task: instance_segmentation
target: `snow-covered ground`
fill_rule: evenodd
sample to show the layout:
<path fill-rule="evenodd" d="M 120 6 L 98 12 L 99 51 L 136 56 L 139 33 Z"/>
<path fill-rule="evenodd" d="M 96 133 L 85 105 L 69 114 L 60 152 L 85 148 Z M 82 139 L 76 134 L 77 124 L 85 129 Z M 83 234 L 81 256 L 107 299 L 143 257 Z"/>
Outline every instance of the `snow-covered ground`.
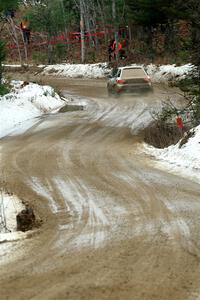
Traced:
<path fill-rule="evenodd" d="M 180 146 L 181 140 L 175 145 L 170 146 L 164 149 L 158 149 L 148 145 L 144 143 L 144 151 L 149 154 L 153 156 L 156 160 L 156 165 L 162 168 L 167 169 L 172 172 L 181 175 L 194 179 L 198 182 L 200 182 L 200 125 L 193 129 L 192 130 L 193 134 L 187 141 L 186 143 Z"/>
<path fill-rule="evenodd" d="M 16 216 L 24 207 L 21 203 L 19 199 L 14 195 L 6 193 L 1 191 L 0 196 L 0 242 L 2 242 L 2 238 L 4 240 L 6 232 L 7 233 L 16 232 Z"/>
<path fill-rule="evenodd" d="M 48 75 L 65 77 L 74 78 L 104 78 L 111 73 L 111 69 L 106 62 L 101 63 L 91 64 L 71 64 L 67 63 L 51 65 L 39 65 L 38 68 L 42 70 L 42 75 Z M 152 64 L 146 65 L 140 64 L 144 67 L 154 83 L 158 82 L 167 83 L 170 81 L 178 80 L 183 78 L 189 74 L 192 70 L 194 68 L 192 64 L 189 63 L 181 66 L 176 66 L 175 64 L 171 65 L 158 65 Z M 20 65 L 12 65 L 6 64 L 3 66 L 10 68 L 20 68 Z M 137 64 L 131 64 L 135 66 Z M 30 64 L 29 67 L 33 67 Z"/>
<path fill-rule="evenodd" d="M 0 138 L 8 134 L 15 129 L 16 126 L 18 126 L 25 121 L 30 120 L 34 123 L 33 119 L 42 115 L 42 114 L 51 112 L 67 103 L 62 99 L 59 96 L 52 87 L 48 86 L 41 86 L 37 84 L 31 83 L 26 85 L 21 81 L 12 81 L 11 83 L 13 87 L 10 93 L 4 96 L 0 97 Z"/>
<path fill-rule="evenodd" d="M 46 113 L 52 113 L 57 111 L 58 109 L 67 104 L 79 105 L 84 106 L 88 104 L 82 99 L 68 96 L 67 99 L 62 98 L 56 93 L 52 87 L 48 86 L 43 86 L 33 83 L 25 83 L 22 81 L 12 81 L 11 84 L 12 87 L 11 92 L 4 96 L 0 96 L 0 138 L 15 133 L 23 132 L 39 120 L 36 118 Z M 24 208 L 20 200 L 14 195 L 10 195 L 1 191 L 0 192 L 0 243 L 13 240 L 24 238 L 25 234 L 16 231 L 16 215 Z M 0 152 L 0 163 L 1 161 L 1 150 Z"/>
<path fill-rule="evenodd" d="M 50 86 L 42 86 L 32 83 L 25 85 L 20 81 L 13 81 L 12 83 L 13 87 L 10 93 L 0 98 L 0 138 L 14 131 L 21 126 L 24 131 L 25 127 L 29 127 L 38 120 L 36 118 L 43 114 L 52 112 L 66 104 L 66 101 L 60 98 Z M 173 171 L 178 173 L 187 171 L 188 176 L 195 174 L 197 179 L 199 180 L 200 158 L 200 126 L 196 128 L 194 136 L 190 138 L 188 142 L 179 149 L 179 144 L 171 146 L 163 150 L 144 145 L 145 151 L 149 154 L 155 156 L 159 165 L 164 168 L 168 168 Z M 110 70 L 105 62 L 101 64 L 85 65 L 72 65 L 68 64 L 49 66 L 43 68 L 43 74 L 49 74 L 57 76 L 96 78 L 102 78 L 109 74 Z M 192 70 L 192 65 L 188 64 L 188 65 L 177 67 L 175 65 L 161 66 L 150 65 L 145 67 L 153 82 L 167 82 L 170 80 L 183 78 Z M 80 103 L 80 98 L 76 101 L 68 99 L 68 103 L 72 102 L 75 104 L 86 105 L 86 103 Z M 13 201 L 4 196 L 6 203 L 8 203 L 12 206 Z M 13 216 L 13 212 L 11 208 L 7 210 L 8 214 Z M 4 238 L 5 233 L 0 233 L 0 243 L 2 238 Z M 11 226 L 11 232 L 15 229 Z"/>
<path fill-rule="evenodd" d="M 111 70 L 108 68 L 107 63 L 99 63 L 95 64 L 62 64 L 43 66 L 39 66 L 43 68 L 42 74 L 46 74 L 56 76 L 61 76 L 73 78 L 103 78 L 110 73 Z"/>
<path fill-rule="evenodd" d="M 55 76 L 60 76 L 76 78 L 103 78 L 110 74 L 111 70 L 106 63 L 100 63 L 96 64 L 61 64 L 57 65 L 39 66 L 43 68 L 42 74 L 50 75 Z M 163 65 L 159 66 L 152 64 L 148 65 L 142 65 L 146 70 L 148 74 L 151 78 L 153 82 L 157 82 L 168 83 L 169 81 L 176 80 L 183 78 L 194 68 L 191 64 L 187 64 L 182 66 L 170 65 Z"/>
<path fill-rule="evenodd" d="M 26 84 L 21 81 L 11 81 L 12 88 L 11 92 L 0 98 L 0 138 L 10 133 L 20 127 L 30 127 L 38 119 L 34 119 L 42 114 L 52 112 L 67 103 L 49 86 L 42 86 L 32 83 Z M 16 214 L 23 209 L 23 207 L 19 199 L 14 195 L 7 194 L 1 191 L 0 198 L 0 243 L 10 240 L 22 238 L 22 233 L 16 233 Z"/>
<path fill-rule="evenodd" d="M 66 104 L 50 86 L 41 86 L 37 84 L 31 83 L 22 87 L 23 81 L 12 81 L 13 88 L 12 91 L 8 94 L 0 98 L 0 138 L 14 130 L 16 125 L 17 125 L 19 129 L 21 123 L 28 128 L 34 122 L 34 118 L 38 117 L 45 113 L 48 113 Z M 43 74 L 50 74 L 56 76 L 58 76 L 92 78 L 102 78 L 109 74 L 111 70 L 108 67 L 107 63 L 100 63 L 96 64 L 66 64 L 58 65 L 40 66 L 43 70 Z M 143 67 L 145 67 L 153 82 L 168 82 L 175 79 L 177 80 L 183 78 L 192 71 L 193 66 L 189 64 L 178 67 L 174 65 L 168 65 L 158 66 L 152 64 Z M 75 102 L 73 98 L 73 104 L 77 104 Z"/>
<path fill-rule="evenodd" d="M 180 66 L 172 65 L 165 65 L 157 66 L 153 64 L 149 64 L 151 65 L 144 66 L 149 76 L 151 77 L 152 81 L 152 82 L 163 83 L 167 83 L 170 81 L 179 80 L 184 78 L 192 71 L 194 67 L 192 64 L 188 64 Z"/>
<path fill-rule="evenodd" d="M 16 231 L 16 216 L 24 207 L 19 199 L 14 195 L 10 194 L 0 191 L 0 252 L 1 264 L 4 263 L 13 258 L 13 255 L 15 255 L 15 250 L 14 250 L 17 245 L 9 242 L 15 242 L 21 240 L 26 239 L 28 235 L 28 233 Z"/>

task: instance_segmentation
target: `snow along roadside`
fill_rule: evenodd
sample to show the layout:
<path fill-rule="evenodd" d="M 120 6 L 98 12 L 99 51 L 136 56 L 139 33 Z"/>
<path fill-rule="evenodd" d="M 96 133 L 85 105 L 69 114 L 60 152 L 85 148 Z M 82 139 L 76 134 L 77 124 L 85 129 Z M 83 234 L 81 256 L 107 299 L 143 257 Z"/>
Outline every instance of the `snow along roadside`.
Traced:
<path fill-rule="evenodd" d="M 67 63 L 44 66 L 46 65 L 39 65 L 38 67 L 41 71 L 41 75 L 47 75 L 64 77 L 73 78 L 91 78 L 89 79 L 105 78 L 111 73 L 111 69 L 109 65 L 105 62 L 101 63 L 91 64 L 71 64 Z M 152 82 L 157 83 L 166 83 L 166 84 L 170 81 L 175 81 L 184 78 L 192 71 L 194 67 L 192 64 L 189 63 L 181 66 L 176 66 L 175 64 L 171 65 L 159 65 L 151 64 L 147 65 L 139 64 L 137 65 L 143 66 L 146 70 L 147 74 L 151 77 Z M 20 65 L 4 65 L 4 67 L 13 68 L 20 68 Z M 136 66 L 136 64 L 132 64 L 132 66 Z"/>
<path fill-rule="evenodd" d="M 99 63 L 95 64 L 60 64 L 44 66 L 44 65 L 38 66 L 43 69 L 42 74 L 45 75 L 60 76 L 72 78 L 104 78 L 111 73 L 111 69 L 107 63 Z M 147 65 L 139 65 L 142 66 L 146 69 L 147 73 L 151 78 L 152 82 L 157 83 L 167 83 L 174 80 L 179 80 L 183 78 L 189 74 L 193 70 L 193 65 L 187 64 L 182 66 L 170 65 L 164 65 L 158 66 L 153 64 Z M 136 66 L 136 63 L 131 65 Z"/>
<path fill-rule="evenodd" d="M 24 209 L 24 207 L 20 200 L 14 195 L 9 193 L 7 193 L 0 191 L 0 243 L 1 243 L 5 241 L 9 241 L 18 238 L 18 234 L 16 232 L 16 215 Z"/>
<path fill-rule="evenodd" d="M 148 145 L 144 143 L 143 146 L 144 152 L 152 156 L 157 160 L 153 162 L 159 167 L 163 169 L 167 169 L 172 172 L 184 176 L 191 178 L 200 183 L 200 125 L 190 131 L 194 131 L 194 133 L 183 146 L 180 147 L 180 141 L 176 144 L 163 149 L 158 149 Z"/>
<path fill-rule="evenodd" d="M 52 87 L 48 86 L 41 86 L 37 84 L 33 83 L 24 84 L 22 81 L 12 81 L 11 84 L 13 86 L 11 92 L 3 96 L 0 96 L 0 138 L 10 133 L 18 126 L 25 121 L 29 120 L 29 124 L 34 123 L 34 118 L 38 117 L 45 113 L 49 113 L 56 109 L 61 107 L 66 104 L 66 100 L 60 98 L 60 96 L 56 93 Z"/>
<path fill-rule="evenodd" d="M 26 84 L 21 81 L 11 81 L 12 89 L 10 93 L 0 97 L 0 138 L 1 138 L 9 134 L 21 125 L 22 130 L 31 126 L 36 121 L 33 119 L 43 114 L 51 112 L 61 107 L 66 104 L 66 100 L 60 98 L 58 94 L 49 86 L 41 86 L 37 84 L 31 83 Z M 24 208 L 20 200 L 14 195 L 0 191 L 0 244 L 9 241 L 17 240 L 25 238 L 27 235 L 21 232 L 16 232 L 16 215 Z M 1 147 L 0 149 L 0 163 L 1 161 Z M 1 247 L 2 250 L 5 247 Z"/>

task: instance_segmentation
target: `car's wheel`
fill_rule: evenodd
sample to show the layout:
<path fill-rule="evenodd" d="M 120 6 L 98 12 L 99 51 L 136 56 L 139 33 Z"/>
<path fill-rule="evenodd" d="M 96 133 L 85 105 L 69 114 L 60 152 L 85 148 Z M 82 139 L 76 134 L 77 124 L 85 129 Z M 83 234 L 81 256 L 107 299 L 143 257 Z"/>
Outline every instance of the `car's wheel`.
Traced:
<path fill-rule="evenodd" d="M 113 94 L 109 89 L 108 92 L 108 96 L 112 96 Z"/>
<path fill-rule="evenodd" d="M 148 94 L 152 94 L 154 91 L 153 87 L 151 87 L 147 90 Z"/>
<path fill-rule="evenodd" d="M 115 88 L 114 91 L 114 93 L 115 97 L 119 97 L 121 95 L 121 91 L 119 91 L 119 90 Z"/>
<path fill-rule="evenodd" d="M 109 86 L 107 86 L 108 95 L 110 96 L 113 95 L 113 89 Z"/>

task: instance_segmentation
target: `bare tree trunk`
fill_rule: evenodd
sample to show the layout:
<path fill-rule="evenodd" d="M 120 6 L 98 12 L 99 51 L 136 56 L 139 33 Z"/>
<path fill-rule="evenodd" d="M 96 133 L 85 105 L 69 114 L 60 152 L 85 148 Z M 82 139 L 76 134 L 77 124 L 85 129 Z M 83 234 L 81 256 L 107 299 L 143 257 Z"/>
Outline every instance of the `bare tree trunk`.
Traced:
<path fill-rule="evenodd" d="M 129 23 L 128 28 L 128 33 L 129 43 L 131 43 L 132 39 L 132 33 L 131 26 Z"/>
<path fill-rule="evenodd" d="M 70 47 L 69 46 L 68 30 L 66 24 L 65 22 L 65 35 L 64 39 L 65 39 L 67 43 L 66 48 L 67 52 L 68 52 Z M 63 17 L 64 23 L 65 21 L 65 11 L 64 7 L 63 0 L 61 0 L 61 6 Z"/>
<path fill-rule="evenodd" d="M 83 0 L 80 0 L 80 21 L 81 37 L 81 62 L 84 63 L 85 63 L 85 40 L 84 25 L 84 11 Z"/>
<path fill-rule="evenodd" d="M 97 21 L 96 9 L 94 1 L 92 3 L 93 13 L 92 24 L 93 22 L 93 27 L 94 37 L 96 50 L 98 47 L 99 43 L 97 35 L 97 31 L 96 30 L 97 26 L 96 19 Z"/>
<path fill-rule="evenodd" d="M 0 86 L 2 83 L 2 72 L 3 74 L 2 66 L 2 62 L 0 60 Z"/>
<path fill-rule="evenodd" d="M 20 48 L 18 38 L 15 27 L 15 25 L 11 17 L 9 17 L 7 18 L 9 25 L 10 23 L 11 30 L 11 32 L 8 26 L 8 30 L 13 39 L 13 40 L 17 47 L 19 58 L 21 66 L 23 64 L 22 59 Z"/>
<path fill-rule="evenodd" d="M 118 66 L 118 32 L 117 27 L 116 12 L 116 0 L 112 0 L 112 14 L 114 26 L 115 35 L 116 49 L 116 60 Z"/>
<path fill-rule="evenodd" d="M 91 48 L 92 44 L 92 40 L 91 31 L 89 20 L 89 15 L 87 11 L 85 11 L 84 15 L 85 19 L 84 17 L 85 21 L 85 25 L 87 32 L 89 41 L 89 45 Z"/>
<path fill-rule="evenodd" d="M 48 36 L 48 44 L 47 49 L 48 59 L 48 63 L 50 66 L 53 62 L 53 47 L 50 41 L 51 37 L 50 39 L 50 36 Z"/>
<path fill-rule="evenodd" d="M 83 1 L 83 12 L 84 16 L 85 26 L 87 30 L 89 42 L 89 44 L 90 48 L 93 44 L 93 39 L 91 33 L 91 28 L 90 24 L 91 18 L 91 9 L 90 9 L 92 6 L 92 0 L 91 1 L 91 2 L 87 0 L 88 1 Z"/>
<path fill-rule="evenodd" d="M 25 41 L 24 42 L 24 38 L 22 30 L 21 29 L 21 34 L 24 46 L 25 59 L 27 65 L 28 64 L 28 60 L 27 49 L 27 45 Z"/>
<path fill-rule="evenodd" d="M 106 44 L 108 41 L 108 36 L 106 28 L 105 16 L 104 7 L 104 1 L 102 0 L 100 4 L 100 2 L 101 1 L 97 0 L 98 5 L 98 9 L 100 13 L 102 22 L 103 29 L 105 34 L 104 35 L 104 40 Z"/>

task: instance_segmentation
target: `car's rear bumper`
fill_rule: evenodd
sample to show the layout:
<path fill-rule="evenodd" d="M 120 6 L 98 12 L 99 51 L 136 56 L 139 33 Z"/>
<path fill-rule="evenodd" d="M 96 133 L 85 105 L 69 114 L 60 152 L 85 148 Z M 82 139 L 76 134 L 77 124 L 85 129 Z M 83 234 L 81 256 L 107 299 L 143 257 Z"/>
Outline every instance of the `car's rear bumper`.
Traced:
<path fill-rule="evenodd" d="M 116 85 L 115 88 L 116 92 L 120 93 L 121 92 L 130 92 L 146 90 L 152 90 L 152 84 L 148 83 L 146 84 L 122 84 L 124 85 L 120 84 Z"/>

